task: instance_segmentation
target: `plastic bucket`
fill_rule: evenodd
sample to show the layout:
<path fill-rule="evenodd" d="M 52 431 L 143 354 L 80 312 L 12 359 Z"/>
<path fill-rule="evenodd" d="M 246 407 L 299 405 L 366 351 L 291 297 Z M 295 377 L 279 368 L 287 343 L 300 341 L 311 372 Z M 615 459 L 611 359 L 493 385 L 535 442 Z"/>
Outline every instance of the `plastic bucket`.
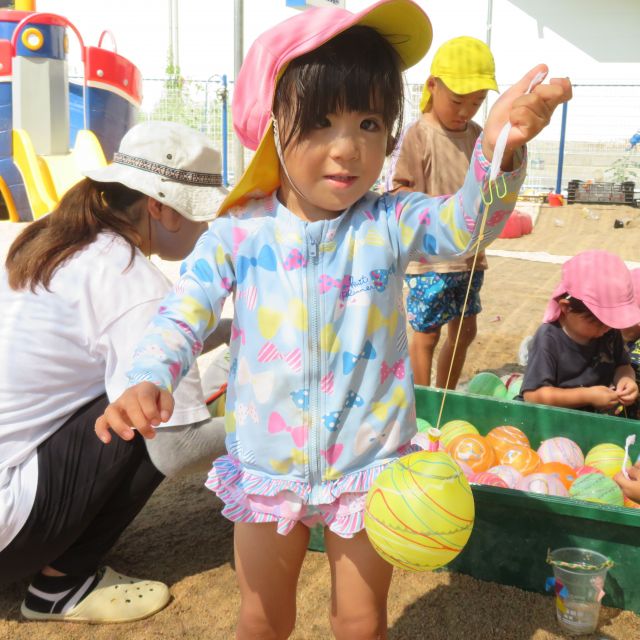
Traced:
<path fill-rule="evenodd" d="M 576 635 L 593 633 L 597 627 L 607 571 L 614 564 L 609 558 L 597 552 L 585 549 L 568 547 L 555 550 L 548 554 L 547 562 L 553 566 L 557 621 L 562 629 L 569 634 Z"/>
<path fill-rule="evenodd" d="M 549 193 L 547 197 L 548 204 L 553 207 L 558 207 L 563 206 L 564 202 L 563 196 L 560 194 Z"/>

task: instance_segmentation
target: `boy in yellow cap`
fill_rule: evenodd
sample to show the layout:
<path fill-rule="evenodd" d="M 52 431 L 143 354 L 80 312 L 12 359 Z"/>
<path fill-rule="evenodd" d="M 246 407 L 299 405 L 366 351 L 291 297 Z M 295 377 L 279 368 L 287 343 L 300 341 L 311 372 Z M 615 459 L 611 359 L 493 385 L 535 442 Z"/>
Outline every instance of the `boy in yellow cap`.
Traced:
<path fill-rule="evenodd" d="M 435 53 L 430 75 L 425 83 L 420 106 L 423 115 L 404 134 L 395 165 L 391 170 L 391 189 L 418 191 L 434 195 L 452 194 L 462 186 L 476 141 L 482 129 L 472 120 L 486 97 L 488 90 L 497 90 L 494 59 L 487 45 L 473 37 L 463 36 L 445 42 Z M 439 340 L 442 326 L 448 325 L 447 339 L 441 350 L 437 364 L 436 387 L 455 389 L 464 363 L 467 350 L 477 332 L 476 316 L 481 310 L 479 294 L 487 262 L 483 251 L 478 256 L 475 272 L 471 274 L 472 258 L 445 262 L 409 263 L 405 278 L 408 287 L 407 306 L 408 321 L 415 332 L 409 346 L 415 384 L 430 385 L 433 354 Z M 470 277 L 472 284 L 463 320 L 463 305 Z M 454 354 L 454 344 L 461 321 L 460 337 Z"/>

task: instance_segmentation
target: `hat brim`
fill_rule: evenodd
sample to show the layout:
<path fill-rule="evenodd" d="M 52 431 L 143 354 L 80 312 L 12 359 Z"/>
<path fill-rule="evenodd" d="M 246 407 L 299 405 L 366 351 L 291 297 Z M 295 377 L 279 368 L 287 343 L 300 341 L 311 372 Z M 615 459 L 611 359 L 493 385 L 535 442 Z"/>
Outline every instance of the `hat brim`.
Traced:
<path fill-rule="evenodd" d="M 490 76 L 473 76 L 473 77 L 457 80 L 444 79 L 440 77 L 441 81 L 454 93 L 460 95 L 464 95 L 478 91 L 487 90 L 492 90 L 499 93 L 499 89 L 494 77 Z M 424 84 L 419 106 L 421 112 L 424 112 L 431 98 L 431 93 L 428 87 L 428 79 Z"/>
<path fill-rule="evenodd" d="M 84 176 L 98 182 L 114 182 L 122 184 L 155 199 L 172 208 L 189 220 L 200 222 L 210 221 L 216 218 L 221 205 L 230 192 L 226 188 L 178 183 L 151 172 L 145 172 L 136 168 L 116 163 L 112 163 L 107 166 L 81 172 Z"/>
<path fill-rule="evenodd" d="M 457 78 L 441 77 L 442 82 L 453 92 L 459 95 L 464 95 L 478 91 L 487 90 L 491 90 L 498 91 L 498 86 L 493 76 L 485 75 L 475 75 L 462 78 Z"/>
<path fill-rule="evenodd" d="M 629 328 L 634 326 L 640 324 L 640 309 L 635 302 L 612 308 L 609 307 L 605 308 L 592 304 L 584 303 L 595 317 L 608 327 L 620 330 Z"/>
<path fill-rule="evenodd" d="M 357 25 L 367 26 L 373 28 L 391 44 L 402 60 L 404 69 L 411 67 L 418 62 L 425 56 L 431 45 L 433 37 L 432 25 L 426 13 L 413 2 L 405 0 L 395 0 L 386 2 L 380 2 L 354 15 L 354 19 L 352 23 L 342 27 L 340 32 Z M 335 37 L 336 33 L 328 37 L 327 41 Z"/>
<path fill-rule="evenodd" d="M 234 187 L 229 193 L 219 208 L 220 214 L 233 207 L 241 205 L 252 199 L 264 197 L 279 187 L 280 183 L 280 165 L 275 143 L 272 120 L 266 131 L 248 166 Z"/>
<path fill-rule="evenodd" d="M 630 302 L 614 307 L 602 307 L 583 299 L 581 300 L 589 310 L 600 322 L 613 329 L 625 329 L 640 324 L 640 307 L 634 302 Z M 560 317 L 561 311 L 558 298 L 564 294 L 569 293 L 568 286 L 561 282 L 555 288 L 545 310 L 543 318 L 543 323 L 551 323 L 556 321 Z"/>
<path fill-rule="evenodd" d="M 322 42 L 315 42 L 309 50 L 314 50 L 349 28 L 359 25 L 373 28 L 391 44 L 401 60 L 403 70 L 411 67 L 424 57 L 431 45 L 433 34 L 430 20 L 423 10 L 410 0 L 384 0 L 358 13 L 354 13 L 351 21 L 339 21 L 334 32 L 327 32 Z M 270 121 L 250 163 L 239 180 L 220 206 L 219 213 L 244 203 L 253 198 L 261 197 L 272 193 L 280 184 L 280 167 L 274 139 L 272 121 Z M 308 52 L 302 47 L 296 52 L 296 58 Z"/>

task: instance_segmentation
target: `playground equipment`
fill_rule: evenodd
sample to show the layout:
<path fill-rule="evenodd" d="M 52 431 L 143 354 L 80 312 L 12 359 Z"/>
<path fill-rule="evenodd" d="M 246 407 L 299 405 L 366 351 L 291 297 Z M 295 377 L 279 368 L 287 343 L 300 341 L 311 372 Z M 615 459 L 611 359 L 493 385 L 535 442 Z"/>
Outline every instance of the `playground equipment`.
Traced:
<path fill-rule="evenodd" d="M 35 0 L 16 1 L 16 10 L 0 10 L 0 217 L 14 221 L 34 220 L 52 211 L 64 192 L 82 178 L 80 170 L 101 166 L 111 159 L 126 131 L 134 124 L 141 101 L 142 78 L 138 67 L 116 52 L 115 40 L 110 32 L 103 31 L 97 47 L 85 45 L 77 28 L 66 18 L 55 14 L 35 12 Z M 79 82 L 69 81 L 67 60 L 68 44 L 67 28 L 78 38 L 84 74 Z M 102 47 L 105 36 L 110 36 L 113 50 Z"/>

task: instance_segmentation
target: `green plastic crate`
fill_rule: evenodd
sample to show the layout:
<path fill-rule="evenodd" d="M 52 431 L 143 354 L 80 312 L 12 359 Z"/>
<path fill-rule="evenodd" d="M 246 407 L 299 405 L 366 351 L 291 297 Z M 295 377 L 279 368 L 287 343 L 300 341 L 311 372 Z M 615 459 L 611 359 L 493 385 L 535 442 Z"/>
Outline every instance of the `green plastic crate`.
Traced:
<path fill-rule="evenodd" d="M 603 604 L 640 613 L 640 509 L 631 509 L 474 484 L 473 491 L 476 508 L 476 518 L 472 534 L 464 550 L 447 568 L 479 578 L 532 591 L 544 592 L 545 579 L 554 573 L 546 562 L 547 550 L 570 546 L 581 547 L 597 551 L 611 558 L 615 564 L 608 573 Z M 541 441 L 552 437 L 565 436 L 575 441 L 585 453 L 596 444 L 611 442 L 624 447 L 626 436 L 640 431 L 639 421 L 448 391 L 440 424 L 453 419 L 466 419 L 473 423 L 483 435 L 499 424 L 519 427 L 528 435 L 532 448 L 537 448 Z M 433 388 L 416 387 L 417 415 L 435 425 L 441 405 L 443 392 Z M 315 528 L 312 533 L 309 549 L 324 550 L 322 528 Z M 640 452 L 640 438 L 630 451 L 633 461 Z"/>

